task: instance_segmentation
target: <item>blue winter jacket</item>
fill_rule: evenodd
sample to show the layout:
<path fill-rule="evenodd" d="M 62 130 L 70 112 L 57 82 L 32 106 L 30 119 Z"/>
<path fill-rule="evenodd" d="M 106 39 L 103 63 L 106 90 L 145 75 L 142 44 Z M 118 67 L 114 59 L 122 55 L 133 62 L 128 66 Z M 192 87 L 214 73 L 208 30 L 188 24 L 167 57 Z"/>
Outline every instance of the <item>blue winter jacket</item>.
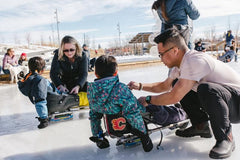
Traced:
<path fill-rule="evenodd" d="M 226 63 L 231 61 L 236 54 L 236 52 L 232 50 L 227 51 L 224 55 L 223 55 L 219 57 L 218 56 L 218 60 L 222 61 Z"/>
<path fill-rule="evenodd" d="M 55 94 L 59 94 L 57 89 L 46 79 L 38 74 L 34 72 L 35 73 L 30 72 L 25 76 L 24 80 L 18 82 L 18 87 L 19 89 L 24 95 L 29 97 L 30 101 L 34 104 L 35 104 L 36 109 L 39 116 L 39 117 L 44 119 L 47 118 L 48 114 L 47 105 L 47 93 Z"/>
<path fill-rule="evenodd" d="M 145 112 L 145 107 L 143 107 L 129 89 L 128 86 L 120 82 L 118 76 L 114 76 L 116 77 L 108 77 L 103 79 L 97 80 L 94 82 L 88 84 L 88 89 L 87 94 L 89 102 L 90 111 L 89 114 L 90 114 L 91 128 L 93 136 L 97 136 L 99 132 L 102 132 L 101 123 L 101 119 L 104 113 L 105 114 L 116 114 L 121 112 L 131 126 L 145 133 L 146 133 L 146 129 L 141 115 L 140 112 Z"/>
<path fill-rule="evenodd" d="M 227 43 L 232 41 L 234 38 L 234 37 L 231 33 L 227 33 L 226 36 L 226 41 Z"/>
<path fill-rule="evenodd" d="M 166 0 L 166 12 L 169 19 L 169 21 L 168 22 L 163 19 L 161 12 L 161 7 L 158 8 L 157 11 L 160 18 L 162 22 L 162 25 L 161 32 L 164 32 L 165 30 L 166 29 L 172 27 L 173 24 L 186 25 L 188 25 L 188 17 L 190 17 L 190 19 L 195 20 L 198 18 L 199 18 L 200 14 L 199 12 L 191 0 Z"/>

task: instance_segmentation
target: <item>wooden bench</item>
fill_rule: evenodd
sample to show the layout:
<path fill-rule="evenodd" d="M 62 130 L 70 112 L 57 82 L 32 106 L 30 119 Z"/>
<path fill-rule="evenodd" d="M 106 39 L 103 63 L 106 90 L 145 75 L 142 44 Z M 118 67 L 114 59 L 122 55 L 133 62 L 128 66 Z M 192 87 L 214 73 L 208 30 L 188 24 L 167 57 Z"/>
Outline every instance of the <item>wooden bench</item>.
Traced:
<path fill-rule="evenodd" d="M 10 74 L 0 74 L 0 86 L 6 84 L 10 84 Z"/>
<path fill-rule="evenodd" d="M 0 81 L 9 81 L 10 77 L 10 74 L 0 74 Z"/>

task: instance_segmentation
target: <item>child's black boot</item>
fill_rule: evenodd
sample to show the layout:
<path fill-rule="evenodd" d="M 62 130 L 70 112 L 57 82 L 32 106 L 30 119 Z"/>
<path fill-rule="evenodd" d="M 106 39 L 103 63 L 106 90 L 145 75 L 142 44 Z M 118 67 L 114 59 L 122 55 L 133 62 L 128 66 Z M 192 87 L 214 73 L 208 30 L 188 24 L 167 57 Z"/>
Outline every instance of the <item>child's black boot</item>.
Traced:
<path fill-rule="evenodd" d="M 105 138 L 103 133 L 102 132 L 101 130 L 98 135 L 99 136 L 93 136 L 89 138 L 92 142 L 96 143 L 97 147 L 101 149 L 107 148 L 111 145 L 109 145 L 109 141 Z"/>
<path fill-rule="evenodd" d="M 148 134 L 146 134 L 140 138 L 142 143 L 142 146 L 145 152 L 150 152 L 153 148 L 153 144 Z"/>
<path fill-rule="evenodd" d="M 42 129 L 48 126 L 48 119 L 46 118 L 47 119 L 43 119 L 39 117 L 38 119 L 40 123 L 38 126 L 39 129 Z"/>
<path fill-rule="evenodd" d="M 131 133 L 137 136 L 141 139 L 142 145 L 143 148 L 145 152 L 150 152 L 153 148 L 153 144 L 148 134 L 144 134 L 144 133 L 134 128 L 132 128 L 131 131 Z"/>

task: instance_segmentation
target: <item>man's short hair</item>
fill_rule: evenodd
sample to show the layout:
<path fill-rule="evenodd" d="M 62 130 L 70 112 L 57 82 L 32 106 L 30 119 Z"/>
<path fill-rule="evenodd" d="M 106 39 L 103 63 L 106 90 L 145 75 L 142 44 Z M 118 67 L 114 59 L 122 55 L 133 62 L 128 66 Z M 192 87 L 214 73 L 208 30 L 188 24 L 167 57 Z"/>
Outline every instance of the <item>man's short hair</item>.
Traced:
<path fill-rule="evenodd" d="M 180 48 L 184 45 L 186 45 L 186 43 L 182 35 L 178 29 L 174 27 L 173 28 L 167 29 L 167 30 L 156 37 L 155 36 L 154 42 L 158 44 L 161 43 L 162 43 L 164 47 L 167 44 L 172 43 L 179 47 Z"/>
<path fill-rule="evenodd" d="M 44 70 L 45 66 L 45 60 L 43 58 L 39 57 L 33 57 L 29 59 L 28 64 L 29 69 L 31 72 L 35 72 L 35 71 L 39 72 L 43 70 Z"/>
<path fill-rule="evenodd" d="M 95 73 L 101 78 L 110 77 L 108 76 L 113 76 L 116 71 L 117 67 L 117 63 L 115 58 L 116 57 L 103 55 L 98 58 L 97 59 L 95 63 Z"/>

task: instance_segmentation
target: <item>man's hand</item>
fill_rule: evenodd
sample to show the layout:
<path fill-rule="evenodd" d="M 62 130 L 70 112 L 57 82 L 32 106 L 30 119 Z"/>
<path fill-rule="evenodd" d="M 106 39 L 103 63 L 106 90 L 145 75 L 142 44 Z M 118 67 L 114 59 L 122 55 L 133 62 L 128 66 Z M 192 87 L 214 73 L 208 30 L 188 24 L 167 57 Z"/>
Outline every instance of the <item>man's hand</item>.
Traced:
<path fill-rule="evenodd" d="M 132 81 L 128 83 L 128 86 L 130 90 L 135 89 L 135 90 L 139 90 L 140 86 L 140 83 L 139 83 Z"/>

